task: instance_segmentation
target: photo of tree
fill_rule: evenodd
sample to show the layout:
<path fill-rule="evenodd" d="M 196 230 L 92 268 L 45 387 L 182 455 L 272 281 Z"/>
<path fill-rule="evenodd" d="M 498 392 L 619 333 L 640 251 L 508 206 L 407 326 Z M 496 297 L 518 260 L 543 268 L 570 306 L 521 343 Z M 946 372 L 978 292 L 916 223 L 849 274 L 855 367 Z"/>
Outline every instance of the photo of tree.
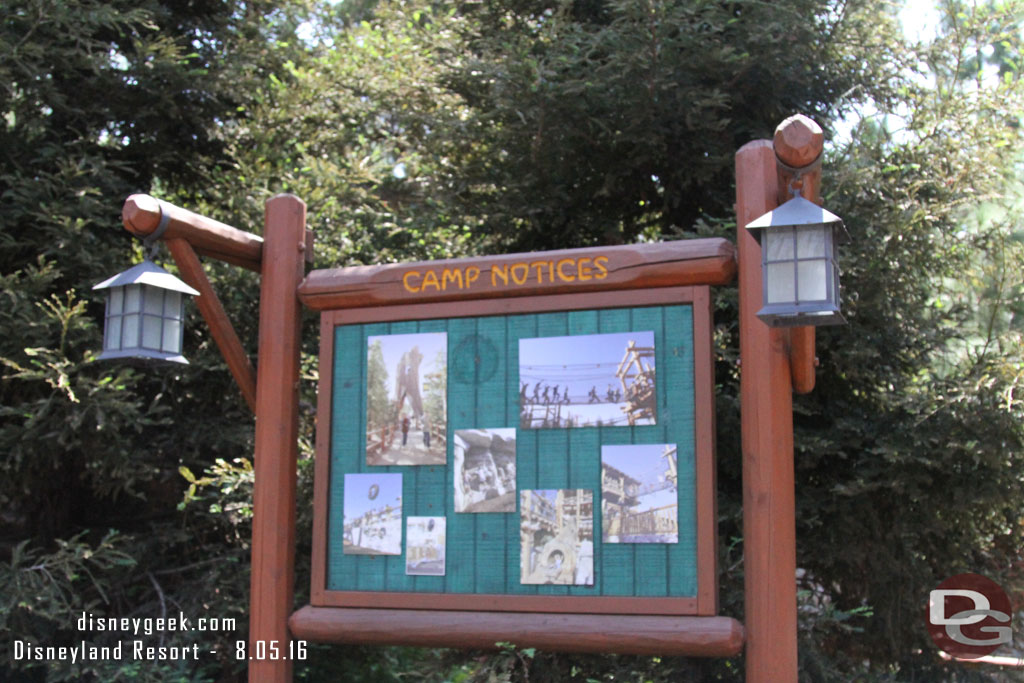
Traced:
<path fill-rule="evenodd" d="M 367 413 L 366 456 L 368 465 L 433 465 L 446 463 L 447 405 L 447 333 L 440 332 L 370 336 L 367 341 Z"/>
<path fill-rule="evenodd" d="M 520 492 L 521 584 L 535 584 L 594 585 L 593 516 L 593 493 L 586 489 L 550 489 L 546 490 L 524 490 Z"/>
<path fill-rule="evenodd" d="M 445 575 L 446 529 L 446 518 L 442 516 L 409 516 L 406 522 L 406 575 L 441 576 Z"/>
<path fill-rule="evenodd" d="M 516 430 L 512 428 L 495 429 L 456 430 L 453 437 L 454 504 L 456 512 L 515 512 L 516 500 Z"/>
<path fill-rule="evenodd" d="M 402 543 L 402 475 L 389 473 L 344 474 L 344 547 L 343 554 L 383 555 L 400 555 Z"/>
<path fill-rule="evenodd" d="M 602 540 L 606 543 L 678 543 L 677 449 L 675 444 L 653 444 L 649 445 L 602 445 L 601 479 L 602 483 Z"/>
<path fill-rule="evenodd" d="M 519 381 L 520 427 L 526 429 L 650 425 L 656 424 L 656 378 L 654 332 L 649 331 L 520 339 L 519 344 Z"/>

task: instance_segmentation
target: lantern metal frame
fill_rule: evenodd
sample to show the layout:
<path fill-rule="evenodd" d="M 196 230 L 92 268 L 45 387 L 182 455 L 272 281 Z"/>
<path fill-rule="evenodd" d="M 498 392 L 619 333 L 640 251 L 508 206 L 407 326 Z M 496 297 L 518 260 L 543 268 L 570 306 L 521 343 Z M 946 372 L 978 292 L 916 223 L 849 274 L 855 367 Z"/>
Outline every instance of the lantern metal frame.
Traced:
<path fill-rule="evenodd" d="M 189 364 L 181 352 L 184 326 L 184 295 L 198 296 L 199 292 L 147 258 L 143 262 L 94 286 L 94 290 L 107 289 L 103 349 L 97 359 L 136 359 L 144 361 L 165 361 Z"/>
<path fill-rule="evenodd" d="M 789 201 L 744 226 L 761 244 L 763 306 L 756 316 L 772 327 L 813 326 L 845 324 L 839 305 L 840 284 L 837 246 L 850 240 L 841 218 L 797 194 Z M 781 296 L 776 290 L 777 282 L 772 282 L 772 274 L 785 278 L 791 276 L 791 283 L 786 285 L 790 296 Z M 800 237 L 814 237 L 816 231 L 818 238 L 812 252 L 807 250 L 808 242 Z M 818 279 L 808 286 L 807 281 L 811 277 Z"/>

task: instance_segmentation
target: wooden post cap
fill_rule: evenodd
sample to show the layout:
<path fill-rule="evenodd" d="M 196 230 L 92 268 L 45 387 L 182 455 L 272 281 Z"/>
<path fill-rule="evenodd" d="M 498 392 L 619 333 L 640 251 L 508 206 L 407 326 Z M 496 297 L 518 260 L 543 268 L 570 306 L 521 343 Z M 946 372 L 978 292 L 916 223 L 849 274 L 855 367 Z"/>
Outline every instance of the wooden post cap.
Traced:
<path fill-rule="evenodd" d="M 147 236 L 158 227 L 162 214 L 162 210 L 159 201 L 153 197 L 145 194 L 133 194 L 126 199 L 122 211 L 122 220 L 125 228 L 134 234 L 143 237 Z"/>
<path fill-rule="evenodd" d="M 773 144 L 775 153 L 779 160 L 788 166 L 799 169 L 808 166 L 817 160 L 823 149 L 823 131 L 818 124 L 806 116 L 798 114 L 785 119 L 776 129 Z"/>

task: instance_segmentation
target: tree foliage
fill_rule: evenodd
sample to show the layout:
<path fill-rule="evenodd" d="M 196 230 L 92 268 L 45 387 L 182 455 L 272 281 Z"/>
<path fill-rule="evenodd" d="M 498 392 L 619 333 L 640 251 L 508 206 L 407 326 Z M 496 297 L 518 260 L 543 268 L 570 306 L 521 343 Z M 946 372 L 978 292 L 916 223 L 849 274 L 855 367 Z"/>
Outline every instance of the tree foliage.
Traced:
<path fill-rule="evenodd" d="M 826 206 L 843 217 L 855 241 L 842 253 L 846 327 L 819 333 L 818 388 L 795 402 L 801 667 L 807 680 L 952 680 L 969 675 L 938 660 L 921 624 L 928 589 L 961 570 L 987 573 L 1020 595 L 1022 518 L 1021 292 L 1021 7 L 1013 1 L 975 4 L 942 0 L 943 27 L 936 40 L 912 45 L 902 38 L 890 6 L 877 0 L 782 0 L 773 3 L 648 0 L 504 0 L 482 3 L 364 1 L 322 5 L 303 0 L 207 2 L 11 0 L 0 22 L 0 363 L 0 514 L 6 523 L 0 535 L 0 637 L 57 645 L 79 637 L 73 622 L 79 609 L 120 616 L 157 616 L 166 609 L 239 620 L 237 632 L 201 636 L 225 655 L 198 665 L 138 671 L 116 662 L 81 668 L 0 662 L 0 678 L 226 680 L 240 671 L 230 646 L 246 629 L 251 498 L 251 420 L 200 320 L 189 320 L 186 367 L 142 370 L 94 363 L 103 309 L 90 286 L 141 255 L 118 224 L 118 208 L 127 194 L 143 190 L 251 232 L 259 232 L 262 200 L 289 191 L 307 201 L 319 267 L 713 235 L 733 237 L 733 153 L 796 111 L 816 118 L 829 136 L 823 188 Z M 563 656 L 505 646 L 492 655 L 400 649 L 312 647 L 310 663 L 296 673 L 306 680 L 740 680 L 743 660 Z M 742 618 L 742 538 L 735 289 L 719 288 L 715 305 L 722 612 Z M 255 353 L 258 292 L 254 275 L 210 262 L 206 268 L 243 342 Z M 311 316 L 304 336 L 302 453 L 311 453 L 317 339 Z M 309 509 L 300 508 L 299 601 L 309 584 Z M 300 499 L 309 499 L 311 466 L 300 461 Z M 117 634 L 88 635 L 97 644 L 114 643 Z"/>

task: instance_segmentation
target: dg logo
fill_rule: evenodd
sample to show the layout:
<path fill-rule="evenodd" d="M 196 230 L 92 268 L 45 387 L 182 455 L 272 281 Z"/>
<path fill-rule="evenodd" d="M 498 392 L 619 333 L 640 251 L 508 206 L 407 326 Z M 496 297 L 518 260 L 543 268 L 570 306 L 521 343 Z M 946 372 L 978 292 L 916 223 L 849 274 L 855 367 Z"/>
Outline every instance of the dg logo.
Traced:
<path fill-rule="evenodd" d="M 957 658 L 974 659 L 988 655 L 1002 645 L 1010 643 L 1012 639 L 1011 617 L 1012 609 L 1008 596 L 998 584 L 983 576 L 971 572 L 950 577 L 929 593 L 927 616 L 928 631 L 936 645 L 943 651 Z"/>

